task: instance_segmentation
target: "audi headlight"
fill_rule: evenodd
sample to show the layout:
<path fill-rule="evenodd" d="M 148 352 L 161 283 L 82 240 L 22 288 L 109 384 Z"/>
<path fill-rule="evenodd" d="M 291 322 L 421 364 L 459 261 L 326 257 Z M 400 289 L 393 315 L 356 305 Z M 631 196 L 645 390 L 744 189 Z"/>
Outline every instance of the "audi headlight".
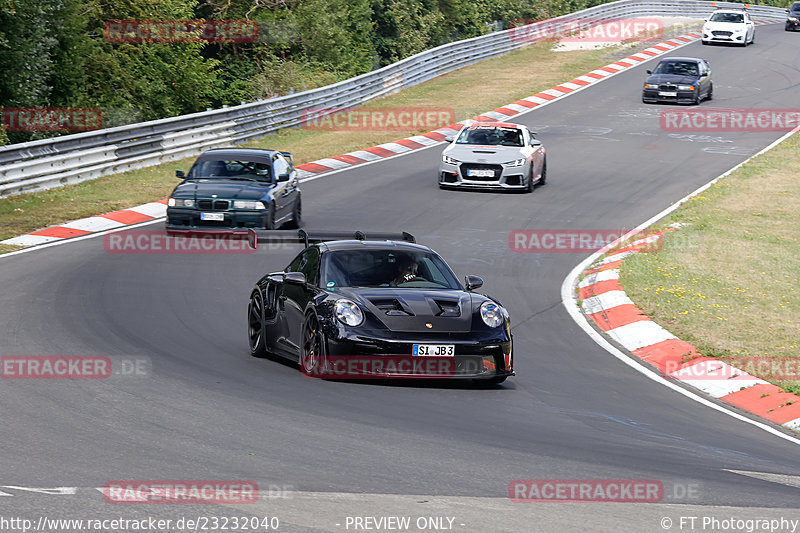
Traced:
<path fill-rule="evenodd" d="M 364 314 L 355 302 L 345 299 L 340 299 L 335 304 L 335 314 L 337 319 L 344 324 L 353 327 L 360 325 L 364 320 Z"/>
<path fill-rule="evenodd" d="M 446 155 L 442 155 L 442 161 L 449 164 L 453 165 L 457 165 L 461 162 L 457 160 Z"/>
<path fill-rule="evenodd" d="M 644 88 L 649 89 L 658 89 L 658 84 L 651 84 L 645 83 L 644 86 Z"/>
<path fill-rule="evenodd" d="M 679 85 L 677 86 L 678 90 L 688 91 L 692 91 L 696 89 L 695 88 L 693 85 Z"/>
<path fill-rule="evenodd" d="M 481 317 L 485 324 L 490 327 L 498 327 L 503 323 L 504 315 L 504 311 L 502 307 L 491 301 L 486 301 L 481 305 L 480 310 Z"/>
<path fill-rule="evenodd" d="M 236 209 L 260 210 L 267 209 L 263 202 L 257 201 L 234 200 L 233 207 Z"/>
<path fill-rule="evenodd" d="M 521 159 L 517 159 L 517 160 L 504 163 L 505 166 L 510 167 L 517 167 L 525 165 L 526 159 L 524 158 Z"/>
<path fill-rule="evenodd" d="M 168 198 L 168 206 L 173 207 L 194 207 L 194 199 L 184 199 Z"/>

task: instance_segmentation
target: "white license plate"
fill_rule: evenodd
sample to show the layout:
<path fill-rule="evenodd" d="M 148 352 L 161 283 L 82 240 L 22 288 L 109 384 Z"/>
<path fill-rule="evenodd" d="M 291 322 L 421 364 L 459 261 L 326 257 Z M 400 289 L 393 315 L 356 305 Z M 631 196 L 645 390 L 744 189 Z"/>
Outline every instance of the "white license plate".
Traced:
<path fill-rule="evenodd" d="M 212 213 L 202 212 L 200 215 L 200 219 L 204 221 L 224 221 L 224 213 Z"/>
<path fill-rule="evenodd" d="M 659 96 L 675 97 L 677 96 L 677 92 L 661 91 L 659 91 Z"/>
<path fill-rule="evenodd" d="M 412 356 L 455 356 L 455 345 L 439 345 L 417 344 L 413 344 Z"/>
<path fill-rule="evenodd" d="M 482 177 L 494 177 L 495 173 L 493 170 L 475 169 L 471 169 L 467 171 L 467 176 Z"/>

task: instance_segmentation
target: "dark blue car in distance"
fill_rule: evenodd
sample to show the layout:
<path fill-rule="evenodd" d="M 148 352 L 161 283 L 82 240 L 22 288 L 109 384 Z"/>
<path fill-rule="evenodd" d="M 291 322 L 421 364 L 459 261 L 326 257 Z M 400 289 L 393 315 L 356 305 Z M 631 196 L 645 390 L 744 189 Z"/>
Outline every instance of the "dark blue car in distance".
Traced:
<path fill-rule="evenodd" d="M 703 59 L 686 57 L 669 57 L 661 60 L 653 71 L 647 70 L 648 77 L 643 85 L 642 98 L 643 103 L 652 103 L 665 102 L 685 104 L 698 104 L 705 99 L 711 100 L 713 96 L 713 83 L 711 77 L 711 68 L 707 61 Z"/>
<path fill-rule="evenodd" d="M 272 150 L 227 148 L 209 150 L 200 155 L 187 174 L 182 171 L 176 171 L 176 176 L 184 180 L 174 189 L 168 200 L 167 217 L 167 229 L 182 230 L 203 228 L 218 229 L 275 229 L 283 225 L 294 228 L 300 227 L 302 215 L 301 195 L 291 153 Z"/>

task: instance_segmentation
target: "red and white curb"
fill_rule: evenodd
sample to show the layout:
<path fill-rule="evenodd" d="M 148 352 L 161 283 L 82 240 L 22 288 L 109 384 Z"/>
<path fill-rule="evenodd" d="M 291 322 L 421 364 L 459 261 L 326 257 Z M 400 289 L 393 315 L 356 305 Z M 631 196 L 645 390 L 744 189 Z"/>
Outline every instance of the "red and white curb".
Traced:
<path fill-rule="evenodd" d="M 654 238 L 664 238 L 668 230 L 634 242 L 629 246 L 595 262 L 578 285 L 579 296 L 584 313 L 596 326 L 638 358 L 654 366 L 671 379 L 690 385 L 713 397 L 793 430 L 800 430 L 800 397 L 714 358 L 702 356 L 695 346 L 678 338 L 648 318 L 628 297 L 619 281 L 619 265 L 624 258 L 635 253 L 647 252 Z"/>
<path fill-rule="evenodd" d="M 677 229 L 672 227 L 658 232 L 648 233 L 648 237 L 634 241 L 623 248 L 615 250 L 616 242 L 597 252 L 576 266 L 563 282 L 561 290 L 563 304 L 574 320 L 597 343 L 620 360 L 650 378 L 707 406 L 794 442 L 798 441 L 770 426 L 742 415 L 678 386 L 675 382 L 681 382 L 716 399 L 791 430 L 800 431 L 800 396 L 785 391 L 779 387 L 712 357 L 703 356 L 695 346 L 678 338 L 645 315 L 626 294 L 619 281 L 620 263 L 631 254 L 653 251 L 654 239 L 664 239 L 666 234 Z M 761 155 L 800 131 L 798 126 L 755 154 L 659 213 L 617 241 L 623 242 L 636 232 L 642 232 L 752 159 Z M 631 361 L 631 355 L 655 368 L 657 372 Z M 612 339 L 626 350 L 626 354 L 607 340 Z M 602 334 L 590 326 L 587 319 L 592 321 Z"/>
<path fill-rule="evenodd" d="M 426 133 L 324 159 L 302 164 L 296 166 L 301 182 L 331 172 L 343 170 L 427 148 L 444 142 L 446 137 L 455 135 L 463 125 L 475 121 L 506 121 L 518 115 L 526 113 L 592 85 L 635 66 L 642 62 L 669 52 L 698 40 L 702 34 L 698 32 L 692 32 L 655 45 L 637 53 L 544 91 L 466 120 Z M 82 219 L 54 226 L 28 234 L 0 241 L 1 244 L 29 247 L 158 219 L 166 216 L 166 199 L 128 209 Z"/>

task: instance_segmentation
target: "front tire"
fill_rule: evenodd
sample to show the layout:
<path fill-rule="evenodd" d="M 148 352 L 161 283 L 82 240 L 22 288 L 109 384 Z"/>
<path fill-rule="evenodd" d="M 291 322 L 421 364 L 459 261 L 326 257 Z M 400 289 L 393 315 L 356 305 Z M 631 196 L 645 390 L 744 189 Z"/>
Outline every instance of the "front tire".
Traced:
<path fill-rule="evenodd" d="M 298 195 L 293 208 L 293 212 L 292 219 L 287 225 L 288 228 L 293 229 L 297 229 L 301 227 L 302 223 L 302 208 L 301 199 L 300 195 Z"/>
<path fill-rule="evenodd" d="M 709 87 L 709 90 L 707 96 L 707 100 L 711 101 L 713 98 L 713 85 L 712 83 Z"/>
<path fill-rule="evenodd" d="M 325 340 L 323 332 L 321 330 L 319 321 L 316 315 L 312 313 L 308 315 L 303 326 L 303 341 L 301 355 L 299 363 L 301 372 L 306 376 L 315 377 L 319 377 L 321 370 L 324 366 L 325 360 Z"/>
<path fill-rule="evenodd" d="M 267 211 L 265 226 L 265 229 L 272 230 L 276 229 L 276 222 L 275 203 L 273 199 L 269 204 Z"/>
<path fill-rule="evenodd" d="M 260 291 L 255 291 L 251 296 L 248 306 L 248 337 L 251 356 L 261 358 L 268 356 L 264 335 L 263 316 L 264 307 L 263 300 Z"/>
<path fill-rule="evenodd" d="M 547 162 L 546 157 L 543 162 L 543 164 L 540 178 L 537 184 L 542 186 L 546 184 L 547 174 Z"/>

